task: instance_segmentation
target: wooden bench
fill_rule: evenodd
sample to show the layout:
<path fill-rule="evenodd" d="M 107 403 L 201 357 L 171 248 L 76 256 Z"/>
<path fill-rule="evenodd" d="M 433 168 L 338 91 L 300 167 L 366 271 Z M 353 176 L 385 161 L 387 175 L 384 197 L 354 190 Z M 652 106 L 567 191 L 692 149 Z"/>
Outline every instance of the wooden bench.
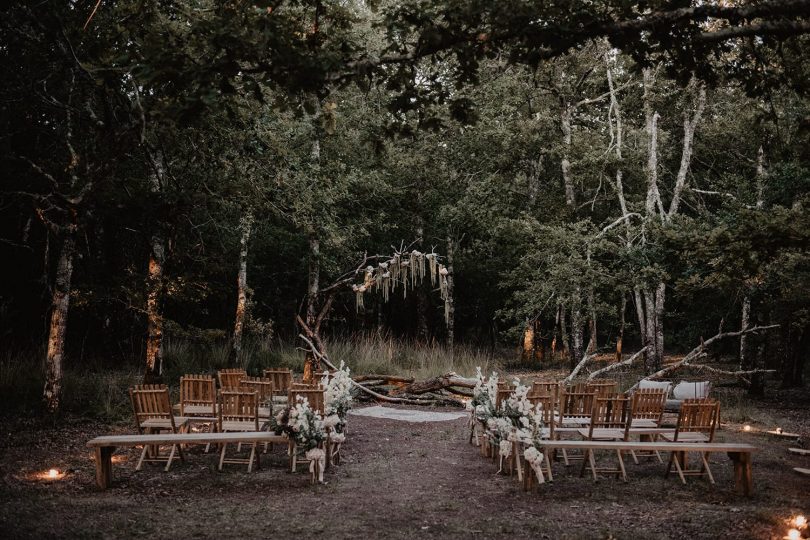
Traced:
<path fill-rule="evenodd" d="M 700 452 L 727 453 L 734 466 L 735 487 L 745 495 L 750 496 L 753 491 L 752 468 L 751 454 L 759 450 L 750 444 L 738 443 L 700 443 L 636 441 L 629 442 L 619 441 L 546 440 L 538 443 L 539 449 L 551 450 L 555 449 L 578 450 L 604 450 L 677 452 Z M 536 477 L 528 471 L 523 477 L 525 490 L 530 490 Z"/>
<path fill-rule="evenodd" d="M 105 489 L 112 484 L 112 456 L 116 448 L 149 445 L 198 444 L 243 443 L 279 443 L 288 444 L 289 440 L 286 435 L 277 435 L 271 432 L 236 432 L 234 433 L 195 433 L 181 434 L 167 433 L 157 434 L 106 436 L 97 437 L 88 442 L 87 446 L 95 449 L 96 473 L 96 482 L 99 488 Z"/>

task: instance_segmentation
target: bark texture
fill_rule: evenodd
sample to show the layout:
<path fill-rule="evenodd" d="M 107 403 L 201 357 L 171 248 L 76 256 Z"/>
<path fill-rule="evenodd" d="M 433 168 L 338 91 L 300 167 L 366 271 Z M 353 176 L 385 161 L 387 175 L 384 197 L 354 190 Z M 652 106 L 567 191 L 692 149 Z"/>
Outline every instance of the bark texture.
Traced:
<path fill-rule="evenodd" d="M 65 340 L 66 335 L 70 300 L 70 293 L 73 268 L 73 261 L 75 254 L 75 241 L 76 229 L 75 225 L 71 225 L 65 229 L 57 269 L 52 299 L 52 309 L 49 330 L 48 345 L 46 357 L 46 379 L 43 394 L 43 399 L 48 412 L 55 413 L 58 409 L 60 404 Z"/>
<path fill-rule="evenodd" d="M 249 243 L 253 221 L 253 216 L 251 211 L 247 211 L 240 221 L 240 229 L 241 233 L 240 240 L 239 267 L 237 281 L 237 301 L 230 359 L 231 366 L 239 363 L 241 359 L 242 343 L 245 321 L 247 314 L 248 287 L 247 282 L 247 263 L 249 248 Z"/>

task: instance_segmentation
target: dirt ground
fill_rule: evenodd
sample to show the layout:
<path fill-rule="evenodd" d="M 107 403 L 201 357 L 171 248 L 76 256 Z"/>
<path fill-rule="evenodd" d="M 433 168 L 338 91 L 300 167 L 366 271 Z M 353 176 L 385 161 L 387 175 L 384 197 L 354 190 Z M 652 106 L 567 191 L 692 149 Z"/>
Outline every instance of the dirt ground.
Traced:
<path fill-rule="evenodd" d="M 112 426 L 78 420 L 64 421 L 55 427 L 40 420 L 5 418 L 1 422 L 0 459 L 0 536 L 7 538 L 103 538 L 148 536 L 152 538 L 211 537 L 392 538 L 782 538 L 787 530 L 785 519 L 799 511 L 810 515 L 810 482 L 792 471 L 793 466 L 810 467 L 810 458 L 788 454 L 787 447 L 803 445 L 758 434 L 741 433 L 739 425 L 725 424 L 719 440 L 752 442 L 762 450 L 754 456 L 755 495 L 750 499 L 734 493 L 730 462 L 724 454 L 711 457 L 717 484 L 711 487 L 705 479 L 691 478 L 685 487 L 674 477 L 663 479 L 663 466 L 650 460 L 637 466 L 628 458 L 629 484 L 605 477 L 596 482 L 578 476 L 579 468 L 555 464 L 555 481 L 534 493 L 523 492 L 515 478 L 496 474 L 497 466 L 467 443 L 466 420 L 420 424 L 353 416 L 341 466 L 326 471 L 326 485 L 310 486 L 306 472 L 289 474 L 281 447 L 263 459 L 263 470 L 249 474 L 235 464 L 217 473 L 215 456 L 192 448 L 187 463 L 175 465 L 169 474 L 154 464 L 135 474 L 136 450 L 127 451 L 114 466 L 114 487 L 102 493 L 94 486 L 94 466 L 85 442 L 94 435 L 132 432 L 131 426 Z M 807 408 L 780 408 L 760 403 L 787 430 L 799 430 L 808 441 L 810 421 Z M 58 481 L 41 480 L 36 475 L 52 466 L 68 472 Z"/>

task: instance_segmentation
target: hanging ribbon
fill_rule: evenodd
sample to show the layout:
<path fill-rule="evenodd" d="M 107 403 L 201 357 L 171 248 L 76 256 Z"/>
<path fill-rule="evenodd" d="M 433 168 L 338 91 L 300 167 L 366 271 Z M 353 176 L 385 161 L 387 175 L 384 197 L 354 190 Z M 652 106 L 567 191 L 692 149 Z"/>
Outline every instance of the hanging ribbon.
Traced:
<path fill-rule="evenodd" d="M 498 473 L 501 473 L 503 469 L 503 461 L 505 457 L 507 458 L 511 455 L 512 451 L 512 444 L 513 444 L 511 440 L 501 440 L 499 446 L 499 468 Z"/>
<path fill-rule="evenodd" d="M 326 455 L 323 449 L 317 448 L 312 448 L 305 453 L 305 458 L 310 461 L 309 472 L 314 475 L 317 462 L 318 467 L 318 482 L 323 484 L 323 477 L 326 464 Z"/>

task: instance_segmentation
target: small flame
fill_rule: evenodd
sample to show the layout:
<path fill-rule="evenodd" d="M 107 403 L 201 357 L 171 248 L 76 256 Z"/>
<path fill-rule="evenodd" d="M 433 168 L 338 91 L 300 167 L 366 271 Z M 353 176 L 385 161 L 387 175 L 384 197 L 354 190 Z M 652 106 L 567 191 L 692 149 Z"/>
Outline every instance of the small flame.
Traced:
<path fill-rule="evenodd" d="M 790 540 L 801 540 L 801 534 L 799 530 L 795 529 L 790 529 L 787 534 L 787 539 Z"/>
<path fill-rule="evenodd" d="M 749 432 L 753 429 L 752 428 L 751 426 L 746 424 L 743 428 L 743 431 L 748 432 Z"/>
<path fill-rule="evenodd" d="M 49 470 L 47 474 L 49 479 L 55 479 L 59 477 L 59 472 L 57 469 L 53 469 L 53 468 Z"/>
<path fill-rule="evenodd" d="M 797 529 L 800 528 L 804 528 L 807 524 L 807 518 L 803 515 L 797 515 L 793 520 L 793 524 Z"/>

